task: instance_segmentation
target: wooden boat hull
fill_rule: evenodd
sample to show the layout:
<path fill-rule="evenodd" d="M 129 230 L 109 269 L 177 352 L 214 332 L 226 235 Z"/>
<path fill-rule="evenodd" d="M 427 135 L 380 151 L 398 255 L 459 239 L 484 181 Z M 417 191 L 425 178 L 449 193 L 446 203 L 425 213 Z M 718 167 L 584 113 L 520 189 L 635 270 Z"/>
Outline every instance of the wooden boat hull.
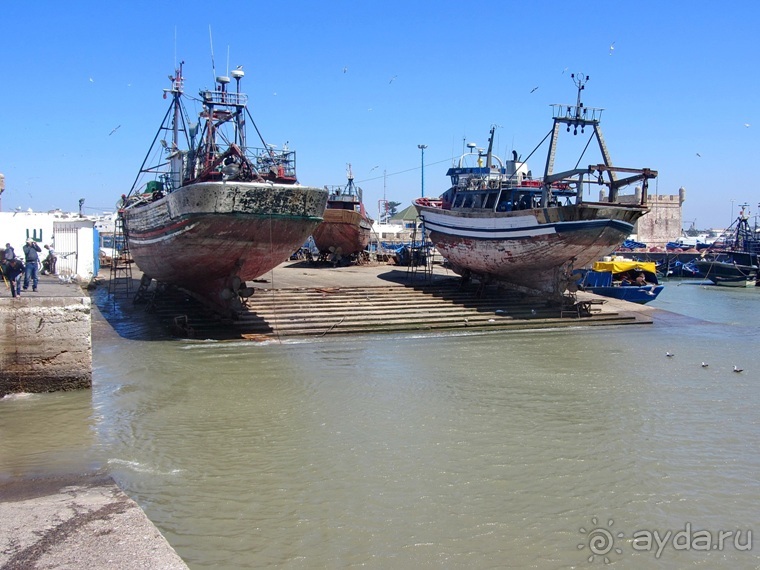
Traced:
<path fill-rule="evenodd" d="M 179 286 L 203 297 L 215 304 L 224 304 L 230 297 L 222 291 L 230 287 L 258 277 L 277 266 L 299 248 L 322 219 L 327 197 L 326 190 L 296 185 L 284 185 L 248 182 L 203 182 L 183 187 L 153 202 L 122 210 L 125 231 L 133 260 L 143 273 L 159 281 Z"/>
<path fill-rule="evenodd" d="M 757 283 L 758 267 L 753 265 L 746 265 L 710 260 L 695 260 L 694 265 L 705 278 L 717 285 L 729 287 L 754 287 Z"/>
<path fill-rule="evenodd" d="M 312 235 L 316 246 L 322 254 L 340 249 L 343 255 L 351 255 L 365 250 L 369 244 L 371 232 L 371 223 L 357 211 L 342 209 L 333 209 L 327 208 L 324 213 L 322 222 L 317 226 Z"/>
<path fill-rule="evenodd" d="M 570 276 L 573 267 L 582 267 L 613 252 L 633 230 L 633 223 L 649 210 L 644 206 L 601 203 L 592 203 L 508 212 L 448 210 L 415 202 L 415 204 L 433 243 L 458 274 L 476 276 L 482 280 L 502 282 L 536 293 L 560 296 L 572 280 Z"/>

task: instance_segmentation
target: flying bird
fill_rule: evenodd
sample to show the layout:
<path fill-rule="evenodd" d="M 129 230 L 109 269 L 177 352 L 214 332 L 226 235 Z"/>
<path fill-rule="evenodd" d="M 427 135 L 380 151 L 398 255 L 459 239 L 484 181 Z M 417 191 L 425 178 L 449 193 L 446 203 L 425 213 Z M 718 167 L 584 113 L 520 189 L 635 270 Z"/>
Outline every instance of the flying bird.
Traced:
<path fill-rule="evenodd" d="M 109 134 L 109 136 L 110 136 L 119 129 L 121 125 L 119 125 L 113 129 L 112 130 Z"/>
<path fill-rule="evenodd" d="M 696 154 L 697 157 L 701 157 L 701 155 L 698 151 Z"/>
<path fill-rule="evenodd" d="M 533 88 L 530 92 L 531 93 L 535 92 L 539 87 L 537 86 Z"/>
<path fill-rule="evenodd" d="M 390 79 L 389 84 L 393 82 L 396 79 L 397 75 L 395 75 Z"/>
<path fill-rule="evenodd" d="M 347 68 L 348 70 L 347 66 L 344 66 L 343 71 L 344 74 L 347 73 Z"/>
<path fill-rule="evenodd" d="M 744 124 L 745 128 L 749 128 L 751 125 L 748 123 L 746 123 Z"/>
<path fill-rule="evenodd" d="M 740 373 L 744 370 L 740 368 L 739 368 L 735 365 L 734 364 L 733 371 L 737 373 Z"/>
<path fill-rule="evenodd" d="M 610 50 L 609 53 L 610 56 L 613 55 L 614 48 L 615 42 L 612 42 L 609 49 Z"/>
<path fill-rule="evenodd" d="M 674 355 L 673 353 L 667 352 L 666 351 L 666 356 L 669 357 L 673 357 Z"/>
<path fill-rule="evenodd" d="M 704 362 L 703 363 L 702 361 L 701 366 L 704 368 L 708 367 L 708 363 Z"/>

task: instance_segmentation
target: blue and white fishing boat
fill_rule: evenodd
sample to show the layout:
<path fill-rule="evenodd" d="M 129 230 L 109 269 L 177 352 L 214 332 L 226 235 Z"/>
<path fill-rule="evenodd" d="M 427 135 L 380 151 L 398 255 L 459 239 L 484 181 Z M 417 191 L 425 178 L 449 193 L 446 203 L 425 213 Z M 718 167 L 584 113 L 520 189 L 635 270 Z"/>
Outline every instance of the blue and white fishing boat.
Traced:
<path fill-rule="evenodd" d="M 656 266 L 654 262 L 644 262 L 625 259 L 615 258 L 595 262 L 590 270 L 581 270 L 582 276 L 578 283 L 579 289 L 603 296 L 640 304 L 645 304 L 656 299 L 664 287 L 660 285 L 656 273 Z"/>
<path fill-rule="evenodd" d="M 543 176 L 534 178 L 526 162 L 520 161 L 514 150 L 512 159 L 504 161 L 493 153 L 494 128 L 491 129 L 487 151 L 468 145 L 469 149 L 447 173 L 451 180 L 451 187 L 438 199 L 418 198 L 414 203 L 434 245 L 456 273 L 466 278 L 475 277 L 484 283 L 499 282 L 526 292 L 559 299 L 573 282 L 572 268 L 582 267 L 613 252 L 633 231 L 635 221 L 649 210 L 646 205 L 648 180 L 657 176 L 657 172 L 648 168 L 636 169 L 613 166 L 599 126 L 602 109 L 584 107 L 580 96 L 588 77 L 572 75 L 578 89 L 577 105 L 554 105 L 553 128 L 545 138 L 551 141 Z M 599 146 L 603 163 L 580 168 L 577 161 L 572 169 L 554 173 L 554 165 L 558 138 L 563 126 L 575 132 L 590 129 Z M 588 202 L 583 199 L 584 192 L 591 183 L 606 187 L 606 201 Z M 618 189 L 638 181 L 642 188 L 640 200 L 619 200 Z M 628 176 L 618 180 L 617 173 L 624 173 Z"/>

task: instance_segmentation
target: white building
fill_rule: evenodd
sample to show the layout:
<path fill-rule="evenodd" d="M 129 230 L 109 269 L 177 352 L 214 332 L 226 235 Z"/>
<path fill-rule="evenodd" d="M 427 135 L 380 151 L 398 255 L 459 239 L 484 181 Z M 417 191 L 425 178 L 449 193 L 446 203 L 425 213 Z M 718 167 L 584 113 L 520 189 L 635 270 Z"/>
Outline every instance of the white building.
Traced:
<path fill-rule="evenodd" d="M 30 238 L 39 244 L 42 250 L 41 258 L 45 257 L 44 245 L 53 246 L 58 258 L 56 269 L 57 274 L 63 276 L 75 276 L 79 279 L 89 281 L 99 270 L 98 248 L 99 244 L 94 220 L 74 214 L 57 211 L 43 213 L 19 211 L 15 212 L 0 212 L 0 248 L 4 249 L 7 242 L 13 247 L 17 255 L 21 256 L 26 240 Z"/>

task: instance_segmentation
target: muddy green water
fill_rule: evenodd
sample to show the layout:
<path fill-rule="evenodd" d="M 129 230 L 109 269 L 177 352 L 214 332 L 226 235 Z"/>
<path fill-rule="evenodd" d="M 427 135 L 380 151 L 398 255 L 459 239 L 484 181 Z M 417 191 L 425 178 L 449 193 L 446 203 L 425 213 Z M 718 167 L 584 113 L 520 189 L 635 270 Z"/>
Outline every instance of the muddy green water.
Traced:
<path fill-rule="evenodd" d="M 138 502 L 191 568 L 415 568 L 571 568 L 604 565 L 605 558 L 620 568 L 756 568 L 760 563 L 753 540 L 760 510 L 760 290 L 729 290 L 671 281 L 654 306 L 674 312 L 656 314 L 655 325 L 514 333 L 369 336 L 276 343 L 182 341 L 160 338 L 111 314 L 111 323 L 95 319 L 93 391 L 6 398 L 0 402 L 0 479 L 99 469 L 109 473 Z"/>

